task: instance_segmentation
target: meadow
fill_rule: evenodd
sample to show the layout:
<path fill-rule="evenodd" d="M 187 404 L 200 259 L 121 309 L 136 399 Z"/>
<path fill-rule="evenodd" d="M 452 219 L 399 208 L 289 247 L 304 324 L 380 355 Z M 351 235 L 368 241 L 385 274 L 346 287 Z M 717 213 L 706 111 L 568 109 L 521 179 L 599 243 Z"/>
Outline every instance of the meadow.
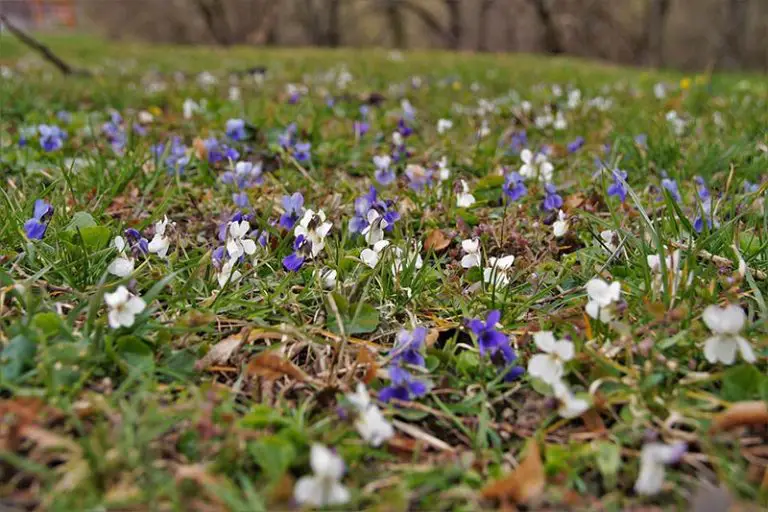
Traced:
<path fill-rule="evenodd" d="M 768 504 L 768 208 L 768 80 L 759 75 L 683 74 L 623 68 L 565 58 L 423 52 L 145 46 L 80 36 L 47 36 L 44 41 L 87 74 L 64 76 L 3 33 L 0 46 L 2 118 L 0 122 L 0 509 L 9 510 L 473 510 L 758 510 Z"/>

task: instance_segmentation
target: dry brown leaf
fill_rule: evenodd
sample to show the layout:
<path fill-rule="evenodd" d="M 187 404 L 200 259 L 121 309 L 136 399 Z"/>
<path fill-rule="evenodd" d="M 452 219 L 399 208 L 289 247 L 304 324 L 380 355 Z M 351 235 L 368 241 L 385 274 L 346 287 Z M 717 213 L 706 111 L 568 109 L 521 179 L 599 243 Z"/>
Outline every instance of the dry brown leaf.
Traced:
<path fill-rule="evenodd" d="M 436 252 L 442 251 L 448 247 L 451 243 L 451 239 L 447 237 L 443 231 L 439 229 L 433 229 L 428 235 L 425 241 L 424 247 L 426 251 L 432 250 Z"/>
<path fill-rule="evenodd" d="M 532 439 L 528 444 L 526 456 L 520 465 L 506 476 L 487 485 L 480 491 L 483 497 L 489 499 L 497 499 L 503 502 L 510 500 L 515 503 L 522 504 L 530 502 L 540 495 L 544 489 L 546 481 L 538 443 Z"/>
<path fill-rule="evenodd" d="M 272 352 L 262 352 L 249 362 L 247 371 L 249 375 L 254 376 L 262 377 L 268 380 L 275 380 L 283 376 L 288 376 L 296 380 L 303 381 L 307 381 L 307 375 L 299 368 L 289 361 L 287 361 L 278 355 Z"/>
<path fill-rule="evenodd" d="M 367 385 L 371 383 L 376 377 L 379 367 L 371 351 L 364 347 L 359 348 L 357 361 L 358 365 L 366 365 L 366 371 L 363 377 L 363 382 Z"/>
<path fill-rule="evenodd" d="M 734 428 L 740 426 L 768 424 L 768 407 L 765 401 L 744 401 L 735 403 L 726 410 L 716 415 L 710 428 L 710 432 L 717 432 Z"/>
<path fill-rule="evenodd" d="M 593 433 L 601 434 L 607 431 L 605 424 L 598 412 L 593 408 L 583 414 L 581 418 L 588 430 Z"/>
<path fill-rule="evenodd" d="M 586 198 L 585 194 L 581 192 L 577 192 L 568 196 L 564 199 L 564 210 L 569 211 L 573 210 L 582 206 L 586 202 Z"/>
<path fill-rule="evenodd" d="M 431 328 L 428 332 L 425 338 L 425 344 L 427 348 L 433 347 L 439 338 L 440 330 L 436 328 Z"/>
<path fill-rule="evenodd" d="M 246 334 L 242 332 L 225 338 L 210 348 L 210 350 L 200 359 L 195 363 L 195 368 L 198 372 L 206 369 L 213 365 L 217 365 L 226 363 L 234 353 L 238 350 L 245 340 Z"/>
<path fill-rule="evenodd" d="M 195 151 L 196 157 L 200 160 L 207 160 L 208 156 L 208 151 L 204 141 L 200 138 L 195 138 L 193 142 L 193 147 Z"/>

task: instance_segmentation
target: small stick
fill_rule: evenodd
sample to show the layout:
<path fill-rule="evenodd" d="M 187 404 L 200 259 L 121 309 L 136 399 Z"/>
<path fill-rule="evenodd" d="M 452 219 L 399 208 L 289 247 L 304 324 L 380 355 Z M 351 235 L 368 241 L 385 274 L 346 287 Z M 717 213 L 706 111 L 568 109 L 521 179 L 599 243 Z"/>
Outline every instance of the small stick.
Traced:
<path fill-rule="evenodd" d="M 21 29 L 10 22 L 6 15 L 0 13 L 0 20 L 8 29 L 15 36 L 23 43 L 42 55 L 43 58 L 51 63 L 64 75 L 77 75 L 88 76 L 91 74 L 88 71 L 75 69 L 59 57 L 54 54 L 52 50 L 32 37 Z"/>
<path fill-rule="evenodd" d="M 704 250 L 699 250 L 696 254 L 701 259 L 712 262 L 718 265 L 732 268 L 734 265 L 732 261 L 725 257 L 716 255 Z M 754 277 L 759 280 L 767 280 L 768 276 L 764 271 L 747 267 L 747 268 Z M 690 249 L 687 245 L 672 241 L 671 245 L 679 249 L 686 250 Z"/>

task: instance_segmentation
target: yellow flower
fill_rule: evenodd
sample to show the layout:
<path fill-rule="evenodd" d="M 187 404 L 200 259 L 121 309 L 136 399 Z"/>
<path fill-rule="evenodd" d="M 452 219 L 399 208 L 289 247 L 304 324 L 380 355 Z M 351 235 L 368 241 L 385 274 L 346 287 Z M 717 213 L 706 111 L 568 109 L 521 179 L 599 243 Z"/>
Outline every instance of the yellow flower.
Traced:
<path fill-rule="evenodd" d="M 148 111 L 155 116 L 160 116 L 162 115 L 162 111 L 159 107 L 155 106 L 150 106 L 152 107 L 149 107 Z"/>
<path fill-rule="evenodd" d="M 691 84 L 691 82 L 690 78 L 686 77 L 686 78 L 681 79 L 680 84 L 681 89 L 685 90 L 690 88 Z"/>
<path fill-rule="evenodd" d="M 463 87 L 462 86 L 461 82 L 457 81 L 456 81 L 454 82 L 453 82 L 452 86 L 454 90 L 459 90 Z"/>

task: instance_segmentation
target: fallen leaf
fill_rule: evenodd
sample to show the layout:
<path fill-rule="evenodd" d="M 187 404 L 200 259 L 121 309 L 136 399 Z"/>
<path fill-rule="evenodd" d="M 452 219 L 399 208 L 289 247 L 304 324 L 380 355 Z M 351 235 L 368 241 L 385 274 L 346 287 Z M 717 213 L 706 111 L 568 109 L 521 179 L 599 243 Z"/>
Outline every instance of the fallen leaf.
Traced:
<path fill-rule="evenodd" d="M 515 503 L 522 504 L 530 502 L 540 495 L 544 489 L 546 481 L 538 443 L 532 439 L 528 444 L 526 456 L 519 466 L 506 476 L 487 485 L 481 491 L 481 495 L 485 498 L 503 501 L 511 500 Z"/>
<path fill-rule="evenodd" d="M 434 346 L 438 339 L 440 334 L 440 330 L 436 328 L 431 328 L 428 332 L 425 338 L 425 344 L 428 349 Z"/>
<path fill-rule="evenodd" d="M 569 212 L 581 206 L 586 202 L 586 198 L 585 194 L 581 192 L 577 192 L 568 196 L 564 200 L 564 210 Z"/>
<path fill-rule="evenodd" d="M 193 147 L 195 151 L 196 157 L 200 160 L 207 160 L 208 156 L 208 151 L 204 141 L 200 138 L 195 138 L 193 142 Z"/>
<path fill-rule="evenodd" d="M 447 237 L 443 231 L 439 229 L 433 229 L 428 235 L 425 241 L 424 247 L 426 251 L 432 250 L 436 252 L 442 251 L 450 245 L 451 239 Z"/>
<path fill-rule="evenodd" d="M 362 365 L 366 366 L 366 371 L 363 377 L 363 382 L 367 385 L 371 383 L 376 377 L 379 368 L 371 351 L 364 347 L 359 348 L 357 361 L 358 365 Z"/>
<path fill-rule="evenodd" d="M 735 403 L 727 409 L 719 414 L 715 415 L 710 431 L 714 433 L 719 431 L 728 430 L 739 426 L 752 425 L 768 424 L 768 406 L 765 401 L 744 401 Z"/>
<path fill-rule="evenodd" d="M 254 376 L 262 377 L 268 380 L 274 380 L 284 376 L 288 376 L 296 380 L 303 381 L 308 380 L 307 375 L 299 368 L 289 361 L 285 360 L 277 354 L 270 352 L 263 352 L 256 356 L 249 362 L 247 371 L 249 375 Z"/>
<path fill-rule="evenodd" d="M 603 433 L 607 431 L 605 424 L 602 419 L 598 412 L 594 409 L 590 409 L 582 415 L 582 420 L 589 431 L 593 433 Z"/>
<path fill-rule="evenodd" d="M 227 362 L 230 358 L 239 348 L 245 340 L 247 333 L 242 332 L 223 339 L 218 343 L 211 347 L 209 351 L 200 359 L 195 364 L 195 368 L 198 372 L 204 370 L 213 365 L 223 364 Z"/>

